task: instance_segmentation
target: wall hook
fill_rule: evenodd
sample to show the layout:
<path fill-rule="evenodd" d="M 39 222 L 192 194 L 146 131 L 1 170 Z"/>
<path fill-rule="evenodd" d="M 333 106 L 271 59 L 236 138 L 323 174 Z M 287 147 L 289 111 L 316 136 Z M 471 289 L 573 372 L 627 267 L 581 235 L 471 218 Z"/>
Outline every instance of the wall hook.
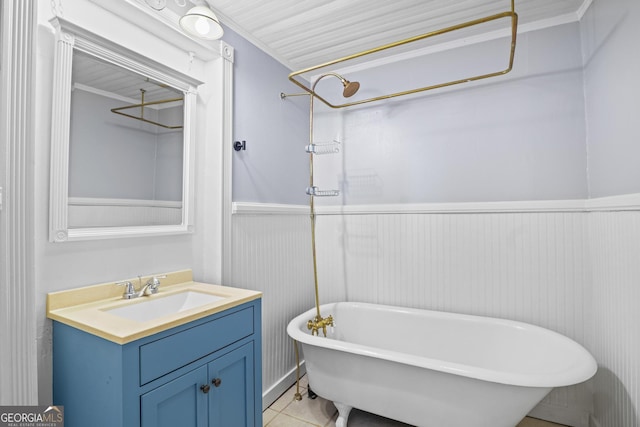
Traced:
<path fill-rule="evenodd" d="M 242 151 L 246 150 L 246 141 L 242 140 L 244 141 L 236 141 L 233 143 L 233 147 L 235 151 Z"/>

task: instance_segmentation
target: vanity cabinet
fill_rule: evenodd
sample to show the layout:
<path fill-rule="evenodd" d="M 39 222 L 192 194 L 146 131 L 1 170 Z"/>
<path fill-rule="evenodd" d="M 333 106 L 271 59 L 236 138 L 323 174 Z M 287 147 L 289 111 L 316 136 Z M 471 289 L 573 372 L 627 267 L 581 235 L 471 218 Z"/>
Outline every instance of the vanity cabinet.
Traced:
<path fill-rule="evenodd" d="M 261 307 L 260 298 L 212 315 L 121 345 L 57 321 L 53 324 L 53 362 L 54 404 L 64 406 L 66 427 L 98 426 L 149 427 L 177 426 L 186 427 L 262 427 L 261 372 Z"/>
<path fill-rule="evenodd" d="M 252 390 L 253 378 L 253 343 L 248 343 L 223 356 L 141 396 L 141 427 L 210 426 L 254 426 L 253 414 L 254 402 Z M 195 411 L 184 411 L 184 408 L 195 408 Z"/>

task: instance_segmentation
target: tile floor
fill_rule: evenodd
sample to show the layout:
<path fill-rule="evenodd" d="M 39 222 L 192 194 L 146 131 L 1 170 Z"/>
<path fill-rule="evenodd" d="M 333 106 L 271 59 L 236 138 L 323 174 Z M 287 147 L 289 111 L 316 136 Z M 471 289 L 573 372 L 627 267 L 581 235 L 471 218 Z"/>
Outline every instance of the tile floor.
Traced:
<path fill-rule="evenodd" d="M 272 427 L 334 427 L 337 416 L 337 410 L 331 402 L 318 397 L 312 400 L 307 397 L 307 379 L 305 375 L 300 382 L 300 392 L 303 397 L 301 401 L 294 400 L 295 390 L 295 385 L 287 391 L 263 413 L 263 426 Z M 409 425 L 354 409 L 349 416 L 348 427 L 410 427 Z M 560 425 L 532 418 L 526 418 L 516 427 L 559 427 Z"/>

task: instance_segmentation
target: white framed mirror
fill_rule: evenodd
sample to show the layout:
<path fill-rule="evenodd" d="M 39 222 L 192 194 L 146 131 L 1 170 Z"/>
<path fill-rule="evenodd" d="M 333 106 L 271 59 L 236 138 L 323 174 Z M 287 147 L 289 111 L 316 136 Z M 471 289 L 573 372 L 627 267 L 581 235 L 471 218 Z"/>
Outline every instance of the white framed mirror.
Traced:
<path fill-rule="evenodd" d="M 201 82 L 189 76 L 118 45 L 58 17 L 51 21 L 57 31 L 53 89 L 50 195 L 50 227 L 49 240 L 53 242 L 188 233 L 193 229 L 193 167 L 197 87 Z"/>

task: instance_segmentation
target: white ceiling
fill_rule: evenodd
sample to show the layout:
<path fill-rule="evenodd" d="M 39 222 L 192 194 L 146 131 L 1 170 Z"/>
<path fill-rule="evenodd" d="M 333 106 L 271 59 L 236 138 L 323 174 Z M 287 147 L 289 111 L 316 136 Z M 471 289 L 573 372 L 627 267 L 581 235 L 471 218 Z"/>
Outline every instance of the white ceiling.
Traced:
<path fill-rule="evenodd" d="M 73 60 L 72 79 L 74 85 L 79 85 L 96 90 L 106 95 L 119 98 L 122 102 L 134 104 L 141 102 L 141 90 L 144 90 L 145 100 L 147 102 L 177 98 L 184 96 L 180 91 L 128 70 L 79 51 L 75 51 Z"/>
<path fill-rule="evenodd" d="M 249 40 L 294 71 L 395 41 L 482 17 L 510 10 L 511 0 L 277 0 L 205 0 L 223 23 Z M 515 10 L 519 17 L 519 31 L 544 27 L 579 20 L 592 0 L 515 0 Z M 167 6 L 178 13 L 203 0 L 191 0 L 181 8 L 177 4 L 186 0 L 167 0 Z M 506 29 L 509 25 L 509 21 L 503 19 L 495 23 Z M 494 30 L 498 28 L 484 27 L 478 31 Z M 465 33 L 466 38 L 474 33 Z"/>

